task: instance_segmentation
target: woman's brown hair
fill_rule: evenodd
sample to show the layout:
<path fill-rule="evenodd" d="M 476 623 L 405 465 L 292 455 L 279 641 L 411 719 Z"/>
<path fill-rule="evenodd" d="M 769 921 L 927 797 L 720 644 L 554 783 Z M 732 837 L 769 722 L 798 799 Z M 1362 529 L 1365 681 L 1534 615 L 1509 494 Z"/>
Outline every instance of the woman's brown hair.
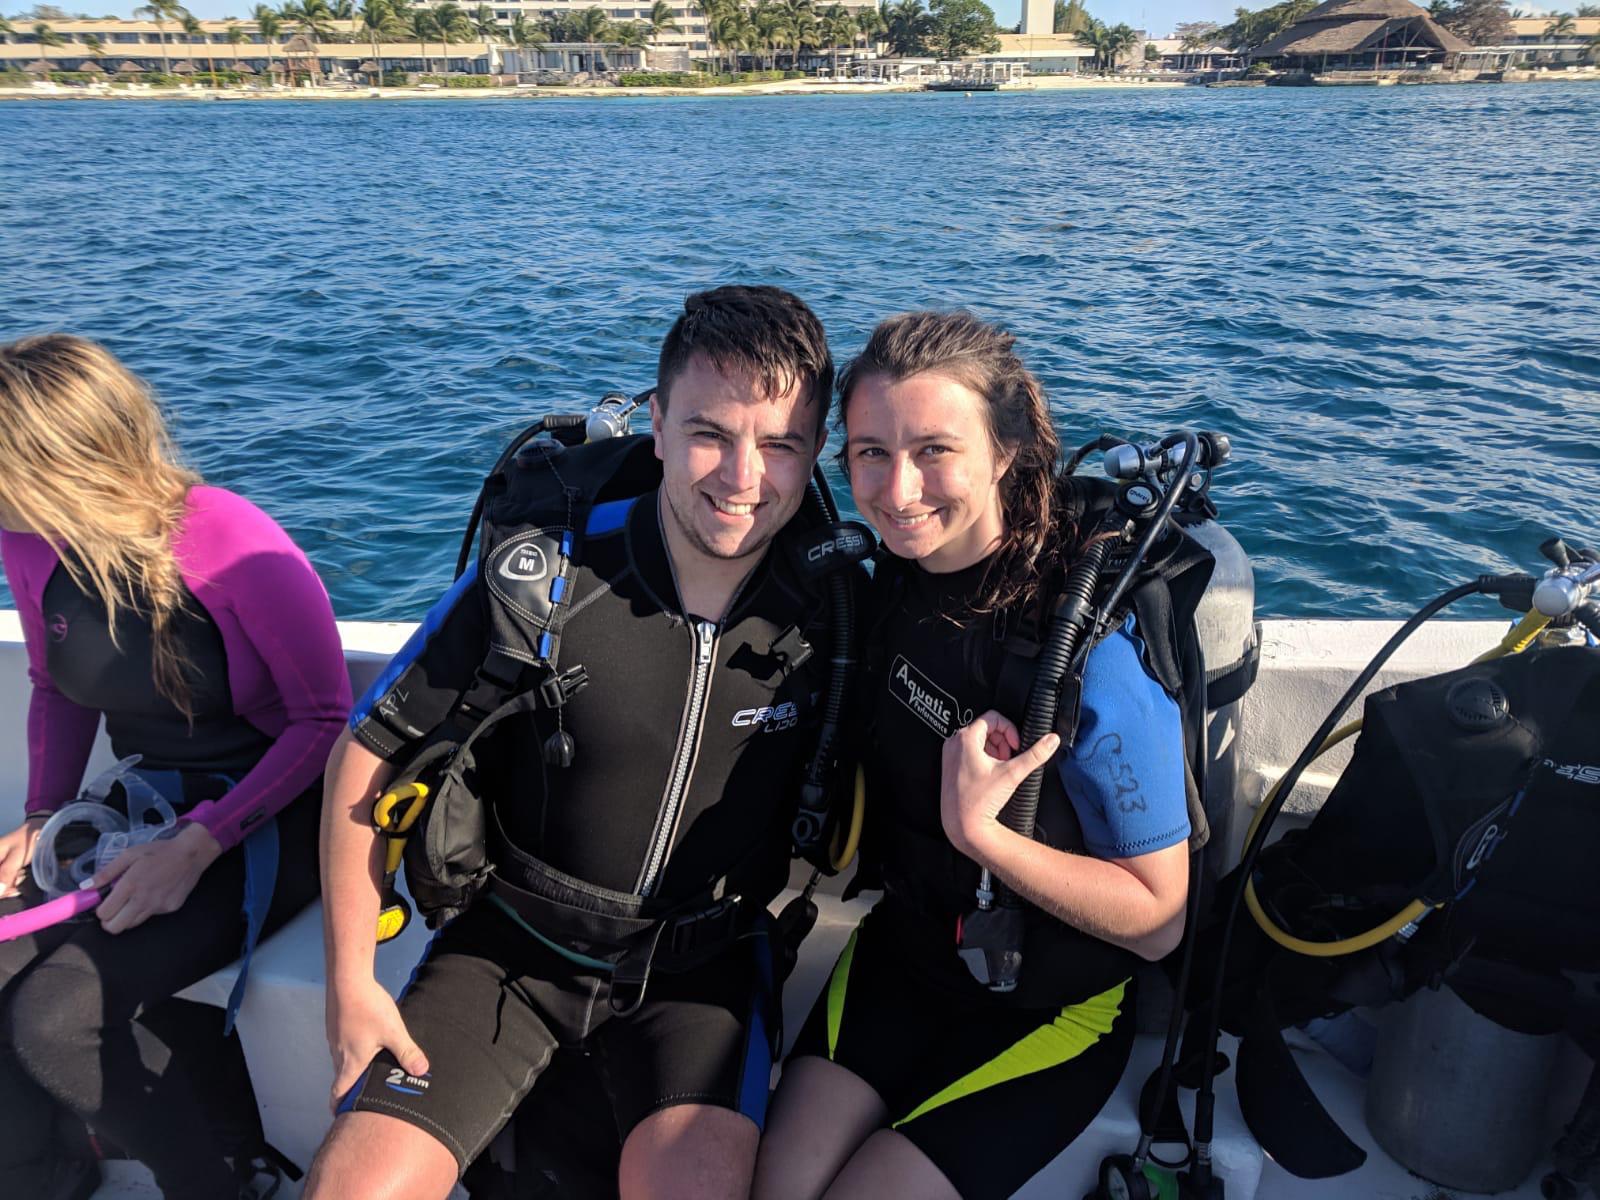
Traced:
<path fill-rule="evenodd" d="M 999 486 L 1005 523 L 1001 544 L 991 558 L 978 595 L 969 602 L 970 612 L 986 612 L 1030 603 L 1058 558 L 1063 531 L 1056 529 L 1056 498 L 1060 442 L 1052 425 L 1043 388 L 1014 352 L 1014 336 L 963 311 L 945 313 L 924 311 L 891 316 L 876 327 L 862 351 L 846 366 L 839 379 L 840 421 L 847 424 L 852 391 L 863 378 L 876 375 L 895 381 L 926 373 L 944 376 L 969 388 L 983 399 L 986 425 L 996 454 L 1012 458 Z"/>
<path fill-rule="evenodd" d="M 149 616 L 153 632 L 154 687 L 188 716 L 192 716 L 183 658 L 172 633 L 173 621 L 185 605 L 186 592 L 171 544 L 186 512 L 187 493 L 201 478 L 179 464 L 160 413 L 147 387 L 104 348 L 88 339 L 52 333 L 0 346 L 0 505 L 51 542 L 77 585 L 102 599 L 114 644 L 119 613 Z"/>

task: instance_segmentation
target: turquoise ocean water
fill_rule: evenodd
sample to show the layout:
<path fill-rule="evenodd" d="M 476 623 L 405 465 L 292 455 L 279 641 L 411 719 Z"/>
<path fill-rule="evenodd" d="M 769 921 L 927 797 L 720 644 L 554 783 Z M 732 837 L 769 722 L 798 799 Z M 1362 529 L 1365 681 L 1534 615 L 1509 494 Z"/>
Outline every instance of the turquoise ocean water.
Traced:
<path fill-rule="evenodd" d="M 649 385 L 657 346 L 687 291 L 724 281 L 771 281 L 794 289 L 818 308 L 841 356 L 859 346 L 876 318 L 909 307 L 963 305 L 1009 326 L 1048 387 L 1066 441 L 1106 431 L 1153 435 L 1183 424 L 1229 431 L 1237 458 L 1215 485 L 1225 518 L 1254 557 L 1264 615 L 1397 616 L 1471 573 L 1530 565 L 1547 533 L 1600 541 L 1600 86 L 1537 86 L 1047 94 L 497 102 L 0 104 L 0 338 L 59 328 L 102 338 L 160 389 L 188 457 L 213 481 L 245 492 L 284 523 L 318 564 L 342 618 L 415 618 L 446 583 L 477 481 L 508 436 L 538 414 Z"/>

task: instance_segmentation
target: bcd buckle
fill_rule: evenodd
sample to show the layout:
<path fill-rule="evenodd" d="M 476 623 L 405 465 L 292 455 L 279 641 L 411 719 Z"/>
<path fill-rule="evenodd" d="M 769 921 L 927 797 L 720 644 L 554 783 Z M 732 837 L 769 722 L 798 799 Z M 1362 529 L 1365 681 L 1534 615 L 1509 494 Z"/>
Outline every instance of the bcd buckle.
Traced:
<path fill-rule="evenodd" d="M 553 673 L 539 685 L 539 694 L 542 702 L 546 708 L 553 709 L 560 708 L 588 683 L 587 669 L 580 664 L 558 674 Z"/>
<path fill-rule="evenodd" d="M 731 940 L 735 933 L 741 897 L 736 894 L 726 896 L 703 909 L 674 919 L 667 938 L 668 950 L 672 955 L 688 955 L 706 946 L 719 944 Z"/>

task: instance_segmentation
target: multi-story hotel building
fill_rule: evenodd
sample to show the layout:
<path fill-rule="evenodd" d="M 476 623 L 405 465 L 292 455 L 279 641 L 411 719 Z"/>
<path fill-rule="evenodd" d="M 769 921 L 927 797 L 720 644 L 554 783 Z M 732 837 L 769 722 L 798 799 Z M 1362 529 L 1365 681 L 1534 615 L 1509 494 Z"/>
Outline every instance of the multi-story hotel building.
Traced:
<path fill-rule="evenodd" d="M 335 21 L 335 36 L 318 41 L 310 55 L 285 49 L 296 32 L 289 25 L 270 45 L 253 20 L 202 20 L 200 35 L 188 36 L 175 23 L 109 18 L 44 21 L 61 45 L 39 44 L 31 19 L 13 18 L 14 33 L 0 35 L 0 71 L 25 69 L 41 60 L 60 70 L 79 70 L 88 62 L 113 75 L 121 68 L 160 71 L 165 64 L 189 63 L 180 73 L 226 69 L 237 61 L 259 75 L 283 67 L 286 57 L 307 61 L 314 56 L 319 74 L 352 73 L 375 59 L 382 69 L 480 74 L 550 70 L 572 73 L 604 67 L 616 70 L 658 69 L 685 70 L 708 53 L 705 14 L 693 0 L 677 0 L 671 5 L 676 29 L 661 30 L 644 50 L 582 44 L 551 44 L 540 50 L 517 50 L 503 37 L 474 37 L 445 44 L 404 39 L 373 45 L 353 21 Z M 491 0 L 491 7 L 504 27 L 520 14 L 531 20 L 550 14 L 575 14 L 598 6 L 612 22 L 647 21 L 652 9 L 648 0 L 594 4 L 588 0 Z M 874 6 L 873 0 L 844 0 L 843 6 L 853 13 Z M 230 41 L 230 29 L 237 27 L 244 39 L 236 45 Z"/>

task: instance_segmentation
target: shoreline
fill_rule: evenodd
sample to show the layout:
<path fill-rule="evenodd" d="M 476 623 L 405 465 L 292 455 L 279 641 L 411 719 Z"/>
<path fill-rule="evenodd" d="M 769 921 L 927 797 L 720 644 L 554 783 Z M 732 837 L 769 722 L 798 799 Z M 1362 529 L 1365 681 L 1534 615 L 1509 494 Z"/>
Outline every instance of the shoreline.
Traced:
<path fill-rule="evenodd" d="M 916 94 L 925 90 L 922 80 L 893 83 L 836 83 L 801 79 L 699 88 L 594 86 L 565 87 L 439 88 L 396 87 L 304 88 L 273 90 L 217 88 L 114 90 L 106 87 L 0 88 L 0 100 L 126 101 L 313 101 L 324 102 L 386 100 L 548 100 L 566 98 L 656 97 L 718 97 Z M 1041 76 L 1000 87 L 1003 92 L 1046 90 L 1160 90 L 1190 86 L 1178 81 L 1162 81 Z"/>
<path fill-rule="evenodd" d="M 243 88 L 140 88 L 136 90 L 114 90 L 105 86 L 0 87 L 0 101 L 210 101 L 246 102 L 299 101 L 332 102 L 369 101 L 486 101 L 682 97 L 738 98 L 768 96 L 881 95 L 923 92 L 923 81 L 883 83 L 844 83 L 798 79 L 700 88 L 592 86 L 564 87 L 511 86 L 494 88 L 328 87 L 263 90 Z M 1000 93 L 1052 91 L 1163 90 L 1217 86 L 1198 81 L 1042 75 L 1001 84 Z M 1414 86 L 1534 84 L 1600 82 L 1600 67 L 1573 71 L 1519 73 L 1521 77 L 1486 81 L 1458 73 L 1383 82 Z M 1228 80 L 1222 86 L 1262 86 L 1255 81 Z M 1347 85 L 1371 85 L 1372 80 L 1350 80 Z"/>

